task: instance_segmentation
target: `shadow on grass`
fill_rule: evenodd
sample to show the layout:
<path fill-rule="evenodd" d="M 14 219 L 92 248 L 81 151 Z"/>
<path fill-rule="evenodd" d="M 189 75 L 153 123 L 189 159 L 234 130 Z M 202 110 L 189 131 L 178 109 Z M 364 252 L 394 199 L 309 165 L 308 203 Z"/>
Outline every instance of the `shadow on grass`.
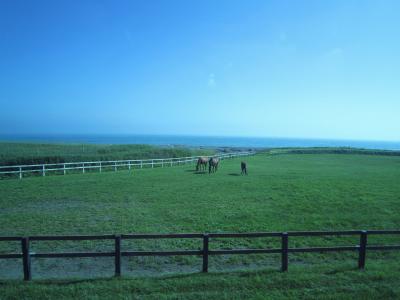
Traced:
<path fill-rule="evenodd" d="M 173 274 L 157 276 L 147 276 L 141 277 L 134 276 L 112 277 L 101 277 L 89 279 L 81 279 L 77 278 L 65 279 L 44 279 L 34 280 L 33 282 L 38 285 L 56 285 L 63 286 L 84 283 L 109 282 L 117 280 L 125 281 L 126 280 L 147 280 L 149 279 L 154 280 L 179 279 L 205 277 L 237 276 L 240 277 L 251 277 L 255 275 L 266 276 L 270 276 L 274 274 L 280 274 L 284 277 L 288 272 L 282 272 L 278 269 L 274 269 L 266 268 L 267 269 L 253 270 L 218 271 L 204 273 L 200 271 L 178 274 Z M 320 270 L 322 274 L 333 275 L 349 272 L 358 271 L 356 267 L 343 266 L 336 269 L 327 271 Z M 25 283 L 21 280 L 12 280 L 8 281 L 0 281 L 0 286 L 4 285 Z"/>
<path fill-rule="evenodd" d="M 148 279 L 155 280 L 178 279 L 201 277 L 207 276 L 208 277 L 217 277 L 231 275 L 243 277 L 249 277 L 255 274 L 266 274 L 281 273 L 277 270 L 275 270 L 263 269 L 265 270 L 251 271 L 240 270 L 236 271 L 230 271 L 210 272 L 204 273 L 200 271 L 181 274 L 175 274 L 156 276 L 151 276 L 139 277 L 133 276 L 113 277 L 115 276 L 107 277 L 90 278 L 82 279 L 77 278 L 65 279 L 42 279 L 31 281 L 37 285 L 54 285 L 63 286 L 79 284 L 84 283 L 111 282 L 117 280 L 137 280 Z M 16 281 L 0 282 L 0 286 L 3 285 L 7 285 L 11 282 L 19 284 L 25 282 L 21 280 L 14 280 Z"/>
<path fill-rule="evenodd" d="M 241 174 L 239 173 L 230 173 L 227 175 L 232 176 L 241 176 Z"/>
<path fill-rule="evenodd" d="M 330 270 L 326 272 L 325 273 L 325 274 L 330 275 L 334 275 L 340 273 L 342 273 L 350 271 L 357 271 L 360 269 L 356 267 L 351 267 L 343 266 L 343 267 L 332 270 Z"/>

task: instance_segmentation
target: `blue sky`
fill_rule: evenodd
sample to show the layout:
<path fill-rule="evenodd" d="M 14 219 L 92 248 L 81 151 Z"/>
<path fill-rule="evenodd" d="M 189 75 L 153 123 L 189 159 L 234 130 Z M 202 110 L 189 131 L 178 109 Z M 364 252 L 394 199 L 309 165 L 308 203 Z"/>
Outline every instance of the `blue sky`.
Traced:
<path fill-rule="evenodd" d="M 400 1 L 328 1 L 239 1 L 207 0 L 173 1 L 35 1 L 1 0 L 0 5 L 0 103 L 1 107 L 0 134 L 15 134 L 101 133 L 108 134 L 178 134 L 386 140 L 400 140 L 400 17 Z"/>

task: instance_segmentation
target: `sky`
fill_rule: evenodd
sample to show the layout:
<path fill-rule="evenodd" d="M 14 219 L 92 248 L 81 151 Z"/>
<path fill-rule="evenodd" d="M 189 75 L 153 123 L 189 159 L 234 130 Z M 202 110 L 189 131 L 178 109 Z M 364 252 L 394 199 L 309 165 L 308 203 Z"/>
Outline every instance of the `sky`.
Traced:
<path fill-rule="evenodd" d="M 400 140 L 400 1 L 336 0 L 271 1 L 199 0 L 82 1 L 0 0 L 0 134 L 153 134 L 282 137 L 379 140 Z"/>

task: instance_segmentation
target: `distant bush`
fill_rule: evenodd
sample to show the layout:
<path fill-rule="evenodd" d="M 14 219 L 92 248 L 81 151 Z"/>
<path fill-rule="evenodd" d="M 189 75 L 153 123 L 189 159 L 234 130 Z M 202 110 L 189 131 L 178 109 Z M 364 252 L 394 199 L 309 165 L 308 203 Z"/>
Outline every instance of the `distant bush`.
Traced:
<path fill-rule="evenodd" d="M 104 145 L 82 144 L 52 144 L 30 143 L 0 143 L 0 165 L 13 165 L 32 164 L 57 163 L 87 161 L 112 160 L 145 159 L 148 158 L 162 158 L 179 157 L 201 155 L 209 155 L 214 153 L 215 151 L 207 149 L 194 149 L 177 146 L 170 146 L 166 147 L 146 145 Z"/>
<path fill-rule="evenodd" d="M 400 151 L 383 150 L 365 149 L 359 148 L 337 147 L 333 147 L 319 148 L 313 147 L 315 148 L 286 148 L 270 149 L 265 152 L 273 155 L 282 154 L 354 154 L 375 155 L 396 156 L 400 156 Z"/>

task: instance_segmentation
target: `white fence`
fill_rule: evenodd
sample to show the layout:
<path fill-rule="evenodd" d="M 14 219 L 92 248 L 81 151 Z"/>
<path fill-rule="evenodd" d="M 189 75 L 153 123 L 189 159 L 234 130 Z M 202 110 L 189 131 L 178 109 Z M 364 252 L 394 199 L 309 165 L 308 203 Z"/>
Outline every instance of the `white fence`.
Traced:
<path fill-rule="evenodd" d="M 192 156 L 190 157 L 156 159 L 132 160 L 101 161 L 81 162 L 58 163 L 50 164 L 19 165 L 7 166 L 0 166 L 0 175 L 11 175 L 15 174 L 19 179 L 22 179 L 25 173 L 38 174 L 44 176 L 50 172 L 54 174 L 61 174 L 66 175 L 68 170 L 79 170 L 83 173 L 90 170 L 97 169 L 99 172 L 112 170 L 116 171 L 121 168 L 130 170 L 148 167 L 152 168 L 157 167 L 163 167 L 184 164 L 196 161 L 200 156 Z M 202 156 L 205 157 L 217 157 L 222 160 L 236 157 L 254 155 L 256 152 L 235 152 L 231 153 L 223 153 L 210 156 Z"/>

